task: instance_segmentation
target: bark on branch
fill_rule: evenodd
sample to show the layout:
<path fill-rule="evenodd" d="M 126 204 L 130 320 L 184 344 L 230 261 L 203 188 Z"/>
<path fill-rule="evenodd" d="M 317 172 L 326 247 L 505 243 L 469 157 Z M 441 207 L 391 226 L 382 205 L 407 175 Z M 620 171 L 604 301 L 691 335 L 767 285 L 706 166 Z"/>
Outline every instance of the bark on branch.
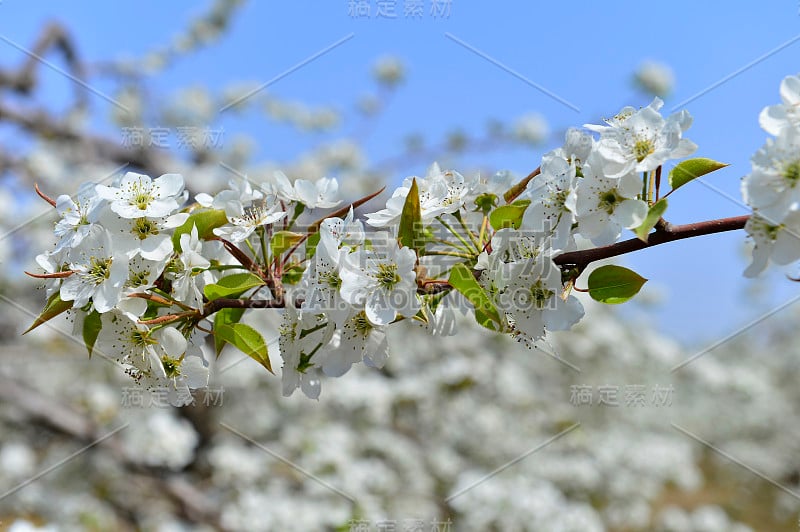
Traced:
<path fill-rule="evenodd" d="M 601 247 L 564 253 L 555 257 L 553 262 L 562 267 L 574 267 L 582 270 L 592 262 L 625 254 L 673 241 L 705 235 L 743 229 L 750 215 L 726 218 L 681 225 L 664 224 L 662 229 L 650 234 L 646 242 L 636 238 Z"/>

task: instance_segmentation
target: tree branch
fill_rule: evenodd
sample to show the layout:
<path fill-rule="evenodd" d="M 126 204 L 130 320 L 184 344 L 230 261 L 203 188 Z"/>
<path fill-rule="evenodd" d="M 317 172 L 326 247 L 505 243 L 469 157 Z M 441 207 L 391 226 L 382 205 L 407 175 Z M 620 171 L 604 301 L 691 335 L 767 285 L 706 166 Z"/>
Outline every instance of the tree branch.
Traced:
<path fill-rule="evenodd" d="M 625 254 L 673 241 L 711 234 L 743 229 L 750 215 L 718 219 L 682 225 L 663 224 L 663 229 L 650 234 L 646 242 L 636 238 L 597 248 L 564 253 L 554 257 L 554 262 L 560 267 L 574 267 L 582 270 L 592 262 Z"/>

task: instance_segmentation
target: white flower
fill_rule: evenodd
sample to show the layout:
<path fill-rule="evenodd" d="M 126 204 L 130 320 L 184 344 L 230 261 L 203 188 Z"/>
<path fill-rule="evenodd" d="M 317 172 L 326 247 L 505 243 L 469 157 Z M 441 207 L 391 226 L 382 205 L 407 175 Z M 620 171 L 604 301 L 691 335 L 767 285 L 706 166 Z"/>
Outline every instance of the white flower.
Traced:
<path fill-rule="evenodd" d="M 495 274 L 495 284 L 500 288 L 495 297 L 498 307 L 510 316 L 513 326 L 513 336 L 531 346 L 545 335 L 545 330 L 568 330 L 584 316 L 583 307 L 575 297 L 570 295 L 564 301 L 562 297 L 561 270 L 548 255 L 541 254 L 525 261 L 510 263 L 499 268 Z"/>
<path fill-rule="evenodd" d="M 430 218 L 438 215 L 442 213 L 448 213 L 452 214 L 460 209 L 465 205 L 467 198 L 471 196 L 479 184 L 479 178 L 477 177 L 467 179 L 458 172 L 450 170 L 443 172 L 438 171 L 438 164 L 434 163 L 429 171 L 427 179 L 443 180 L 446 190 L 444 196 L 438 209 L 432 209 L 425 217 Z"/>
<path fill-rule="evenodd" d="M 164 327 L 153 334 L 161 349 L 152 351 L 150 359 L 150 367 L 143 371 L 145 378 L 144 385 L 156 389 L 167 389 L 169 401 L 173 406 L 183 406 L 193 402 L 190 390 L 207 386 L 209 374 L 208 369 L 204 362 L 199 347 L 191 346 L 183 335 L 176 329 L 172 327 Z"/>
<path fill-rule="evenodd" d="M 127 279 L 124 283 L 123 287 L 126 294 L 143 292 L 152 287 L 164 269 L 166 263 L 162 261 L 147 260 L 142 256 L 138 255 L 128 260 L 128 275 Z"/>
<path fill-rule="evenodd" d="M 766 220 L 756 212 L 748 220 L 745 226 L 745 230 L 753 239 L 755 245 L 752 254 L 752 262 L 743 274 L 747 277 L 755 277 L 764 270 L 770 260 L 779 265 L 787 265 L 800 259 L 800 211 L 791 211 L 779 225 Z"/>
<path fill-rule="evenodd" d="M 199 308 L 203 300 L 202 288 L 204 284 L 202 274 L 204 270 L 210 267 L 210 262 L 202 255 L 202 241 L 198 239 L 197 227 L 193 226 L 191 232 L 180 236 L 181 253 L 171 264 L 172 294 L 175 299 L 193 307 Z"/>
<path fill-rule="evenodd" d="M 239 179 L 231 179 L 228 184 L 229 188 L 221 191 L 213 197 L 205 193 L 196 194 L 195 199 L 201 206 L 214 209 L 225 210 L 229 209 L 228 205 L 233 203 L 232 210 L 240 209 L 242 205 L 248 205 L 254 202 L 259 201 L 265 196 L 260 190 L 254 189 L 247 178 L 241 178 Z"/>
<path fill-rule="evenodd" d="M 434 306 L 436 307 L 432 310 L 430 305 L 427 301 L 423 304 L 421 309 L 425 316 L 426 320 L 422 325 L 425 330 L 430 334 L 434 336 L 451 336 L 456 334 L 456 317 L 455 312 L 449 301 L 452 296 L 452 291 Z"/>
<path fill-rule="evenodd" d="M 135 218 L 120 218 L 111 212 L 102 217 L 102 224 L 113 234 L 115 248 L 122 254 L 132 257 L 138 255 L 145 259 L 155 261 L 165 261 L 173 252 L 172 236 L 170 230 L 182 226 L 189 217 L 189 213 L 178 213 L 166 217 L 156 218 L 143 217 Z"/>
<path fill-rule="evenodd" d="M 359 311 L 354 313 L 346 320 L 341 328 L 338 346 L 328 351 L 323 358 L 321 369 L 328 376 L 337 377 L 346 373 L 352 365 L 363 360 L 369 367 L 382 368 L 388 357 L 388 343 L 385 331 L 385 326 L 374 325 L 367 317 L 365 311 Z"/>
<path fill-rule="evenodd" d="M 46 273 L 50 274 L 61 271 L 69 270 L 69 264 L 65 262 L 67 255 L 65 251 L 59 252 L 46 252 L 38 255 L 34 258 L 41 269 Z M 61 283 L 61 279 L 56 278 L 45 279 L 46 297 L 49 299 L 55 291 L 60 290 Z"/>
<path fill-rule="evenodd" d="M 551 236 L 551 243 L 554 249 L 563 250 L 574 248 L 574 239 L 572 235 L 572 228 L 575 218 L 574 214 L 567 206 L 567 201 L 577 182 L 575 166 L 562 157 L 553 154 L 543 160 L 541 174 L 530 183 L 524 197 L 530 199 L 531 203 L 526 210 L 523 219 L 522 228 L 528 230 Z"/>
<path fill-rule="evenodd" d="M 340 290 L 342 283 L 340 272 L 344 258 L 350 253 L 348 248 L 341 249 L 337 247 L 332 250 L 321 242 L 317 247 L 316 252 L 304 274 L 307 284 L 306 294 L 302 309 L 311 313 L 325 313 L 338 327 L 351 311 L 351 306 L 341 297 Z"/>
<path fill-rule="evenodd" d="M 148 176 L 128 171 L 116 187 L 110 187 L 103 185 L 96 185 L 96 191 L 100 197 L 109 201 L 111 210 L 124 218 L 137 218 L 146 217 L 157 218 L 166 217 L 178 209 L 185 199 L 183 177 L 178 174 L 165 174 L 153 180 Z"/>
<path fill-rule="evenodd" d="M 670 116 L 665 120 L 658 111 L 664 103 L 657 96 L 650 105 L 637 111 L 627 107 L 612 119 L 608 121 L 609 126 L 584 125 L 588 129 L 602 134 L 597 144 L 597 152 L 605 159 L 604 170 L 607 177 L 619 177 L 630 172 L 644 172 L 653 170 L 669 159 L 686 157 L 698 149 L 694 143 L 681 137 L 691 124 L 692 119 L 688 112 L 683 110 Z"/>
<path fill-rule="evenodd" d="M 75 272 L 65 279 L 60 289 L 60 298 L 65 301 L 74 301 L 73 306 L 78 308 L 86 305 L 91 299 L 96 310 L 101 313 L 108 312 L 120 301 L 124 282 L 127 278 L 127 261 L 125 257 L 116 253 L 112 247 L 110 236 L 106 230 L 96 234 L 91 234 L 85 238 L 72 254 L 69 269 Z"/>
<path fill-rule="evenodd" d="M 124 312 L 115 311 L 101 315 L 102 327 L 96 341 L 95 348 L 98 352 L 115 359 L 126 368 L 126 372 L 139 384 L 151 390 L 166 390 L 171 405 L 182 406 L 192 401 L 190 390 L 206 386 L 208 381 L 208 371 L 200 354 L 188 353 L 189 344 L 184 336 L 174 327 L 150 328 L 136 321 L 136 317 Z"/>
<path fill-rule="evenodd" d="M 412 317 L 419 311 L 420 305 L 416 292 L 416 274 L 414 270 L 416 259 L 414 251 L 406 247 L 398 248 L 395 241 L 384 234 L 377 233 L 373 245 L 381 241 L 380 250 L 385 252 L 385 256 L 373 250 L 361 250 L 351 253 L 344 257 L 343 264 L 340 274 L 342 280 L 341 293 L 343 299 L 358 308 L 365 308 L 367 317 L 374 325 L 385 325 L 394 321 L 398 314 L 407 317 Z"/>
<path fill-rule="evenodd" d="M 241 203 L 233 202 L 227 203 L 225 208 L 227 218 L 231 225 L 226 225 L 213 230 L 214 234 L 235 243 L 243 242 L 259 227 L 272 224 L 284 217 L 286 212 L 278 210 L 280 206 L 275 200 L 275 195 L 265 197 L 260 200 L 255 201 L 249 206 L 243 207 Z"/>
<path fill-rule="evenodd" d="M 549 134 L 549 127 L 547 122 L 541 114 L 536 113 L 532 113 L 522 116 L 516 123 L 514 129 L 514 135 L 517 140 L 535 145 L 544 142 L 547 138 Z"/>
<path fill-rule="evenodd" d="M 520 179 L 514 173 L 508 170 L 500 170 L 488 178 L 479 178 L 479 181 L 476 192 L 493 194 L 497 196 L 501 196 L 513 186 Z"/>
<path fill-rule="evenodd" d="M 61 218 L 56 224 L 54 232 L 59 239 L 54 251 L 57 252 L 63 249 L 76 247 L 88 235 L 93 231 L 100 230 L 97 224 L 103 205 L 103 200 L 97 195 L 94 183 L 87 182 L 81 185 L 78 191 L 76 202 L 68 195 L 60 195 L 56 201 L 56 208 Z"/>
<path fill-rule="evenodd" d="M 742 193 L 744 200 L 764 218 L 774 225 L 780 224 L 789 212 L 798 208 L 800 201 L 800 154 L 800 130 L 793 128 L 782 129 L 778 138 L 767 140 L 766 144 L 752 157 L 752 172 L 742 180 Z"/>
<path fill-rule="evenodd" d="M 442 172 L 435 162 L 429 169 L 425 178 L 409 177 L 405 179 L 402 186 L 397 188 L 386 204 L 386 208 L 378 212 L 366 214 L 368 224 L 374 227 L 386 227 L 399 223 L 401 214 L 412 185 L 412 181 L 416 179 L 418 190 L 422 221 L 427 222 L 444 213 L 452 213 L 460 209 L 464 204 L 467 198 L 477 186 L 479 182 L 478 178 L 466 180 L 460 173 L 452 171 Z"/>
<path fill-rule="evenodd" d="M 153 350 L 153 346 L 158 343 L 156 339 L 152 337 L 152 331 L 145 325 L 138 323 L 136 317 L 125 312 L 115 311 L 106 313 L 101 316 L 102 326 L 94 347 L 99 353 L 112 358 L 118 362 L 136 368 L 146 367 L 149 363 L 149 355 L 148 350 Z"/>
<path fill-rule="evenodd" d="M 603 164 L 592 154 L 589 161 L 583 168 L 584 176 L 566 202 L 566 206 L 575 213 L 578 224 L 577 232 L 589 239 L 597 246 L 612 244 L 620 235 L 622 228 L 632 229 L 639 226 L 643 222 L 648 210 L 646 202 L 635 198 L 641 191 L 642 179 L 634 173 L 625 174 L 618 178 L 604 177 L 602 170 Z"/>
<path fill-rule="evenodd" d="M 325 219 L 320 226 L 320 240 L 319 244 L 327 247 L 331 255 L 343 245 L 350 247 L 357 246 L 364 242 L 365 236 L 362 222 L 359 220 L 354 220 L 354 214 L 352 205 L 345 218 L 343 219 L 337 217 Z"/>
<path fill-rule="evenodd" d="M 635 82 L 646 91 L 656 96 L 665 96 L 671 92 L 675 82 L 673 70 L 667 65 L 653 60 L 648 60 L 641 63 L 635 73 Z"/>
<path fill-rule="evenodd" d="M 309 209 L 318 208 L 329 208 L 337 206 L 341 201 L 338 196 L 338 183 L 336 179 L 323 177 L 315 182 L 302 179 L 298 179 L 292 184 L 284 173 L 278 171 L 274 173 L 275 184 L 268 183 L 264 185 L 268 192 L 277 194 L 282 200 L 299 202 Z"/>
<path fill-rule="evenodd" d="M 306 396 L 312 399 L 318 399 L 321 390 L 320 371 L 313 358 L 320 350 L 324 346 L 329 343 L 334 331 L 332 324 L 325 322 L 323 318 L 307 313 L 300 313 L 291 305 L 287 305 L 284 311 L 283 319 L 279 329 L 280 336 L 279 341 L 280 354 L 283 360 L 282 377 L 283 395 L 288 397 L 299 387 Z"/>
<path fill-rule="evenodd" d="M 800 126 L 800 76 L 795 75 L 793 76 L 788 76 L 782 80 L 780 87 L 780 94 L 783 103 L 776 105 L 765 107 L 762 111 L 759 117 L 759 123 L 764 130 L 773 135 L 779 135 L 784 128 Z"/>

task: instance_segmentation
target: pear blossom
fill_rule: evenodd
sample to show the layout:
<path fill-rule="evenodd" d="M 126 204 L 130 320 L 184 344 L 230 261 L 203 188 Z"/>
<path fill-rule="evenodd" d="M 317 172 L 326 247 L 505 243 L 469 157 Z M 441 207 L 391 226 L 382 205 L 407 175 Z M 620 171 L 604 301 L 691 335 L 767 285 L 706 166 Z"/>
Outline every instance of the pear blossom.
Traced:
<path fill-rule="evenodd" d="M 764 218 L 757 212 L 750 217 L 745 225 L 745 230 L 755 243 L 752 253 L 752 261 L 743 274 L 747 277 L 755 277 L 765 269 L 769 261 L 779 265 L 787 265 L 800 259 L 800 211 L 791 211 L 780 224 L 774 223 Z"/>
<path fill-rule="evenodd" d="M 366 214 L 368 224 L 374 227 L 386 227 L 398 223 L 407 197 L 412 185 L 412 181 L 416 179 L 420 201 L 421 217 L 424 222 L 446 213 L 454 213 L 460 209 L 479 182 L 478 178 L 466 179 L 459 173 L 452 171 L 442 172 L 438 164 L 434 163 L 428 170 L 425 178 L 409 177 L 404 180 L 403 185 L 395 190 L 392 196 L 386 203 L 386 208 L 380 211 Z"/>
<path fill-rule="evenodd" d="M 128 260 L 128 275 L 126 280 L 123 285 L 125 295 L 143 292 L 153 287 L 156 280 L 161 274 L 166 266 L 166 262 L 162 261 L 148 260 L 141 255 L 136 255 Z"/>
<path fill-rule="evenodd" d="M 358 246 L 364 242 L 365 236 L 361 221 L 353 219 L 353 211 L 352 206 L 345 218 L 327 218 L 320 226 L 320 238 L 315 254 L 304 273 L 304 278 L 307 286 L 303 306 L 303 311 L 318 312 L 325 312 L 338 327 L 352 311 L 352 306 L 343 299 L 339 291 L 342 283 L 340 272 L 344 259 L 351 251 L 351 246 Z"/>
<path fill-rule="evenodd" d="M 561 271 L 548 254 L 543 252 L 540 247 L 540 252 L 530 253 L 531 257 L 524 260 L 505 263 L 495 263 L 494 280 L 497 289 L 494 299 L 499 309 L 503 311 L 509 316 L 512 327 L 512 335 L 530 346 L 545 336 L 545 330 L 568 330 L 583 317 L 584 311 L 580 302 L 572 294 L 562 300 L 562 290 Z"/>
<path fill-rule="evenodd" d="M 338 345 L 329 350 L 323 359 L 321 369 L 326 375 L 335 377 L 340 376 L 347 372 L 353 364 L 363 360 L 369 367 L 382 368 L 388 357 L 388 342 L 385 331 L 385 326 L 376 325 L 371 322 L 364 311 L 358 311 L 353 313 L 344 323 L 341 328 L 338 340 Z"/>
<path fill-rule="evenodd" d="M 454 310 L 449 301 L 452 295 L 448 294 L 434 306 L 427 301 L 423 303 L 421 310 L 426 320 L 422 324 L 423 328 L 430 334 L 434 336 L 451 336 L 456 334 L 456 315 Z"/>
<path fill-rule="evenodd" d="M 137 369 L 136 374 L 140 376 L 142 368 L 148 367 L 150 360 L 149 351 L 154 351 L 153 346 L 159 342 L 152 336 L 153 332 L 148 326 L 138 323 L 137 318 L 125 312 L 116 310 L 101 314 L 102 326 L 95 343 L 94 349 L 104 355 L 112 358 L 122 364 L 127 365 L 129 369 Z"/>
<path fill-rule="evenodd" d="M 645 60 L 639 65 L 635 73 L 634 79 L 637 85 L 651 94 L 662 97 L 667 95 L 672 91 L 675 81 L 675 77 L 671 68 L 666 64 L 650 60 Z"/>
<path fill-rule="evenodd" d="M 343 299 L 358 308 L 365 308 L 367 317 L 374 325 L 386 325 L 395 320 L 398 314 L 407 317 L 412 317 L 419 311 L 420 305 L 416 292 L 415 272 L 416 254 L 408 247 L 398 248 L 394 240 L 383 234 L 377 234 L 375 241 L 380 242 L 380 253 L 373 250 L 359 250 L 345 256 L 340 274 L 342 282 L 340 291 Z"/>
<path fill-rule="evenodd" d="M 210 261 L 202 255 L 203 246 L 198 237 L 197 227 L 193 226 L 191 232 L 187 234 L 182 234 L 180 238 L 181 252 L 177 258 L 173 260 L 168 270 L 172 281 L 173 295 L 177 300 L 194 307 L 201 307 L 203 299 L 202 288 L 205 284 L 201 273 L 210 267 Z"/>
<path fill-rule="evenodd" d="M 759 117 L 759 123 L 762 128 L 769 133 L 776 136 L 780 135 L 782 130 L 788 127 L 795 128 L 800 127 L 800 75 L 792 75 L 783 79 L 780 85 L 781 104 L 765 107 L 762 111 Z"/>
<path fill-rule="evenodd" d="M 355 220 L 352 205 L 344 219 L 336 217 L 325 219 L 320 226 L 320 245 L 328 247 L 330 253 L 344 245 L 349 248 L 360 245 L 364 242 L 365 238 L 363 223 L 359 220 Z"/>
<path fill-rule="evenodd" d="M 267 196 L 259 200 L 254 201 L 250 206 L 244 206 L 235 202 L 226 203 L 225 212 L 230 224 L 214 229 L 214 234 L 236 243 L 244 242 L 257 228 L 275 223 L 285 216 L 286 212 L 279 210 L 280 206 L 276 201 L 275 196 Z"/>
<path fill-rule="evenodd" d="M 657 96 L 650 105 L 639 110 L 627 107 L 612 119 L 607 121 L 608 126 L 584 125 L 588 129 L 600 133 L 600 138 L 597 144 L 597 152 L 605 162 L 604 169 L 606 177 L 620 177 L 631 172 L 645 172 L 653 170 L 670 159 L 686 157 L 698 149 L 695 144 L 682 136 L 693 121 L 686 109 L 672 115 L 665 120 L 659 112 L 664 102 Z"/>
<path fill-rule="evenodd" d="M 592 241 L 595 245 L 600 246 L 611 244 L 619 237 L 623 228 L 632 229 L 642 224 L 648 211 L 647 203 L 637 198 L 637 194 L 641 193 L 642 180 L 636 173 L 629 173 L 616 178 L 606 176 L 604 172 L 604 162 L 593 154 L 583 168 L 584 176 L 570 195 L 565 204 L 575 214 L 578 225 L 577 232 Z"/>
<path fill-rule="evenodd" d="M 800 130 L 792 127 L 781 130 L 779 137 L 768 139 L 765 144 L 752 158 L 752 172 L 742 180 L 741 189 L 743 199 L 764 218 L 774 225 L 780 224 L 790 211 L 800 208 Z"/>
<path fill-rule="evenodd" d="M 302 307 L 304 311 L 326 313 L 333 323 L 340 325 L 350 312 L 352 307 L 344 299 L 340 293 L 342 282 L 340 272 L 345 258 L 350 252 L 349 248 L 345 247 L 341 249 L 322 243 L 323 236 L 317 248 L 315 255 L 311 260 L 304 276 L 307 283 L 306 295 Z"/>
<path fill-rule="evenodd" d="M 65 301 L 74 301 L 73 306 L 78 307 L 84 307 L 91 299 L 94 309 L 101 313 L 109 312 L 120 300 L 124 283 L 127 278 L 127 262 L 125 257 L 117 253 L 112 246 L 110 235 L 106 230 L 95 234 L 91 234 L 82 240 L 79 246 L 71 252 L 69 268 L 75 273 L 65 278 L 60 290 L 60 298 Z"/>
<path fill-rule="evenodd" d="M 166 217 L 178 209 L 185 200 L 183 176 L 176 174 L 165 174 L 154 180 L 146 175 L 133 172 L 127 172 L 116 186 L 96 185 L 96 190 L 99 197 L 109 201 L 111 210 L 121 217 L 134 219 L 143 217 L 154 218 Z"/>
<path fill-rule="evenodd" d="M 279 342 L 280 354 L 283 360 L 282 373 L 283 396 L 289 396 L 299 387 L 306 396 L 312 399 L 318 399 L 321 390 L 320 369 L 313 359 L 323 346 L 329 342 L 334 332 L 333 327 L 322 319 L 309 313 L 300 313 L 291 305 L 287 305 L 284 311 L 283 317 L 279 330 L 280 335 Z"/>
<path fill-rule="evenodd" d="M 315 182 L 298 178 L 293 185 L 284 173 L 277 171 L 274 175 L 275 183 L 265 183 L 264 188 L 270 193 L 275 193 L 281 200 L 299 202 L 309 209 L 320 208 L 331 208 L 339 205 L 341 201 L 338 196 L 338 183 L 336 179 L 323 177 Z"/>
<path fill-rule="evenodd" d="M 359 362 L 380 369 L 389 357 L 387 326 L 397 321 L 413 321 L 434 335 L 452 336 L 456 329 L 455 302 L 476 301 L 465 287 L 474 288 L 471 277 L 459 284 L 453 274 L 471 272 L 492 305 L 490 326 L 534 347 L 551 331 L 569 329 L 585 315 L 580 301 L 570 293 L 583 268 L 561 268 L 559 255 L 576 249 L 576 234 L 601 247 L 618 241 L 624 230 L 640 227 L 649 209 L 642 192 L 643 178 L 669 159 L 690 155 L 697 147 L 683 136 L 692 121 L 686 110 L 663 118 L 658 97 L 646 108 L 625 107 L 603 125 L 586 125 L 589 132 L 568 128 L 562 145 L 542 156 L 539 174 L 522 185 L 510 171 L 499 172 L 490 178 L 468 177 L 433 163 L 423 177 L 407 177 L 386 202 L 385 208 L 365 215 L 368 231 L 350 208 L 346 216 L 324 219 L 305 235 L 297 234 L 295 252 L 270 259 L 266 244 L 274 225 L 292 215 L 280 228 L 289 230 L 306 209 L 334 207 L 340 203 L 336 179 L 293 180 L 278 171 L 270 181 L 253 185 L 247 178 L 230 180 L 228 188 L 213 196 L 202 192 L 194 199 L 204 209 L 177 212 L 187 197 L 182 176 L 168 173 L 156 179 L 130 172 L 111 185 L 83 184 L 75 198 L 59 195 L 56 249 L 37 257 L 49 296 L 59 291 L 62 300 L 74 302 L 70 314 L 76 334 L 85 334 L 91 310 L 103 314 L 96 349 L 112 353 L 130 376 L 151 389 L 166 388 L 172 404 L 183 405 L 192 402 L 191 390 L 208 384 L 208 365 L 203 351 L 211 320 L 240 318 L 241 311 L 210 315 L 213 311 L 282 306 L 278 345 L 282 361 L 282 393 L 289 397 L 298 387 L 306 397 L 319 398 L 322 376 L 339 377 Z M 782 104 L 765 109 L 761 117 L 763 127 L 775 135 L 752 158 L 752 172 L 742 180 L 742 195 L 754 212 L 744 228 L 755 244 L 747 276 L 757 275 L 771 262 L 784 265 L 800 259 L 800 119 L 794 108 L 800 100 L 800 77 L 789 77 L 781 85 Z M 397 227 L 413 186 L 418 192 L 424 242 L 400 248 Z M 229 270 L 257 275 L 259 288 L 250 291 L 227 285 L 239 302 L 205 300 L 204 289 L 211 283 L 223 284 Z M 174 233 L 191 218 L 196 221 L 188 233 Z M 523 199 L 500 212 L 495 210 L 512 197 Z M 427 236 L 444 227 L 443 238 Z M 512 227 L 501 227 L 517 213 Z M 741 223 L 733 218 L 723 228 Z"/>
<path fill-rule="evenodd" d="M 552 236 L 551 242 L 554 249 L 567 250 L 574 248 L 574 238 L 572 234 L 572 226 L 575 220 L 575 214 L 567 206 L 567 201 L 577 184 L 576 172 L 575 167 L 565 159 L 554 154 L 543 160 L 541 173 L 531 184 L 523 197 L 531 200 L 523 216 L 522 228 L 547 235 Z"/>
<path fill-rule="evenodd" d="M 195 196 L 195 200 L 203 207 L 229 211 L 238 211 L 244 205 L 249 205 L 264 199 L 264 193 L 259 189 L 254 187 L 246 177 L 244 178 L 231 179 L 228 183 L 228 188 L 219 192 L 213 197 L 206 193 L 200 193 Z"/>
<path fill-rule="evenodd" d="M 576 168 L 576 173 L 580 168 L 588 159 L 595 146 L 594 138 L 589 134 L 577 128 L 568 128 L 565 134 L 565 141 L 564 145 L 542 156 L 543 164 L 543 169 L 551 157 L 559 157 L 567 160 L 570 164 Z"/>
<path fill-rule="evenodd" d="M 56 252 L 79 245 L 84 238 L 92 232 L 100 229 L 97 223 L 104 202 L 96 192 L 95 183 L 87 182 L 80 186 L 77 195 L 77 200 L 73 200 L 69 195 L 61 195 L 56 200 L 56 208 L 61 218 L 56 224 L 54 232 L 59 239 L 54 250 Z"/>
<path fill-rule="evenodd" d="M 46 274 L 52 274 L 57 272 L 69 270 L 69 266 L 66 260 L 68 254 L 64 251 L 54 251 L 40 254 L 35 257 L 35 261 Z M 61 280 L 57 278 L 51 278 L 45 280 L 46 295 L 48 299 L 56 292 L 60 290 Z"/>
<path fill-rule="evenodd" d="M 189 217 L 189 213 L 177 213 L 169 216 L 157 218 L 144 217 L 134 218 L 120 218 L 112 213 L 105 213 L 101 222 L 111 232 L 114 239 L 114 244 L 119 253 L 131 257 L 138 255 L 145 259 L 155 261 L 164 261 L 174 252 L 173 248 L 171 230 L 183 225 Z"/>
<path fill-rule="evenodd" d="M 190 390 L 206 387 L 208 383 L 209 373 L 198 348 L 193 346 L 195 353 L 190 355 L 189 344 L 184 336 L 175 327 L 165 327 L 155 331 L 152 335 L 158 343 L 159 349 L 153 349 L 148 352 L 150 364 L 148 368 L 141 368 L 143 385 L 152 389 L 167 389 L 169 403 L 175 406 L 183 406 L 193 402 Z"/>

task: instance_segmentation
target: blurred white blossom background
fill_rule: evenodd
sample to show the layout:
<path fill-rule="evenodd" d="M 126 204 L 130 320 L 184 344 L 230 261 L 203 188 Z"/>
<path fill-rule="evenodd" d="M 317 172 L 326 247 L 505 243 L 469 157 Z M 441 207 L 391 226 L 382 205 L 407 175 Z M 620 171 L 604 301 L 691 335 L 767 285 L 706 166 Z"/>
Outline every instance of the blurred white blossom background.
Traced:
<path fill-rule="evenodd" d="M 43 292 L 20 272 L 34 269 L 33 256 L 52 241 L 53 213 L 31 193 L 34 182 L 53 195 L 68 192 L 81 181 L 110 179 L 128 165 L 155 176 L 168 172 L 183 173 L 192 192 L 220 190 L 233 175 L 261 176 L 279 169 L 294 177 L 336 176 L 347 199 L 367 194 L 435 161 L 464 164 L 461 173 L 500 170 L 469 161 L 502 150 L 533 152 L 562 137 L 567 124 L 550 123 L 541 112 L 523 109 L 515 119 L 492 121 L 482 132 L 466 134 L 457 122 L 441 139 L 410 129 L 395 133 L 404 141 L 387 157 L 375 157 L 368 149 L 371 133 L 393 100 L 414 77 L 402 58 L 377 50 L 358 74 L 370 81 L 347 102 L 311 104 L 254 82 L 232 81 L 219 88 L 195 84 L 167 90 L 147 81 L 178 66 L 182 58 L 217 44 L 231 28 L 242 2 L 215 0 L 181 30 L 140 56 L 85 62 L 76 52 L 84 35 L 69 35 L 69 25 L 46 25 L 23 46 L 47 40 L 49 48 L 36 50 L 119 103 L 102 114 L 80 92 L 66 109 L 55 109 L 41 98 L 19 58 L 0 66 L 0 166 L 4 186 L 0 190 L 0 341 L 0 530 L 254 530 L 396 530 L 699 531 L 796 530 L 800 503 L 800 348 L 795 340 L 797 312 L 789 306 L 775 319 L 719 345 L 683 345 L 657 332 L 645 318 L 646 297 L 623 313 L 584 301 L 588 315 L 574 331 L 551 336 L 549 349 L 529 350 L 505 337 L 493 336 L 462 319 L 457 336 L 434 338 L 412 324 L 392 329 L 394 350 L 383 370 L 357 366 L 344 378 L 326 380 L 319 401 L 281 396 L 280 380 L 232 348 L 212 364 L 209 389 L 196 395 L 195 405 L 175 410 L 134 386 L 118 366 L 98 356 L 89 359 L 67 322 L 56 320 L 21 338 L 42 303 Z M 218 109 L 228 107 L 243 128 L 257 116 L 308 148 L 288 157 L 266 140 L 214 122 Z M 628 80 L 642 101 L 674 92 L 675 76 L 668 64 L 645 58 Z M 276 332 L 277 317 L 265 311 L 251 317 Z M 33 70 L 48 69 L 29 57 Z M 276 361 L 276 340 L 269 347 Z"/>

